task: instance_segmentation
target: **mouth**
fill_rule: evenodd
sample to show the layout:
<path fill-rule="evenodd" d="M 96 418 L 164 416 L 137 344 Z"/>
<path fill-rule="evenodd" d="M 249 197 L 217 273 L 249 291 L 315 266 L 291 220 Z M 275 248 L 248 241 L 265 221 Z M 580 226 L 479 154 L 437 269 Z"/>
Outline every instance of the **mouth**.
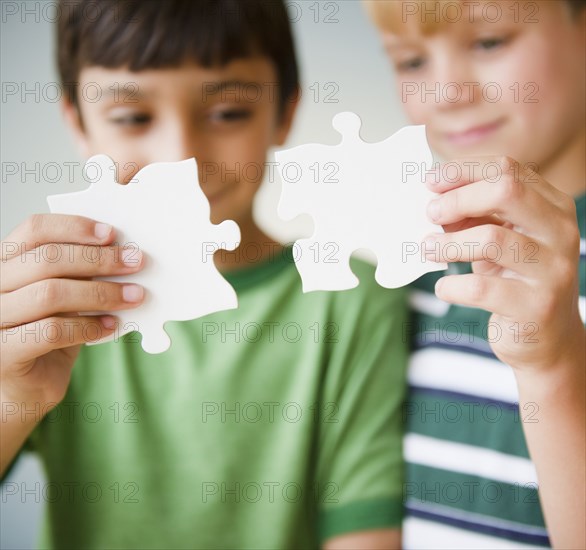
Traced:
<path fill-rule="evenodd" d="M 464 146 L 473 145 L 482 141 L 488 137 L 501 127 L 504 122 L 504 118 L 499 120 L 489 123 L 472 127 L 462 131 L 444 133 L 446 140 L 452 144 L 458 146 Z"/>

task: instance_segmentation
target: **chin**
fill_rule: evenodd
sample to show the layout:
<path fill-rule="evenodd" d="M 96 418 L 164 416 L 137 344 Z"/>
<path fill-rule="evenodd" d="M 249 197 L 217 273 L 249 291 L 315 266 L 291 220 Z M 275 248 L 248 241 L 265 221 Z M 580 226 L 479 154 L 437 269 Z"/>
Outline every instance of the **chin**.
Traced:
<path fill-rule="evenodd" d="M 222 215 L 221 213 L 216 212 L 212 212 L 210 215 L 210 219 L 211 223 L 215 224 L 219 224 L 223 221 L 229 219 L 233 219 L 233 217 L 230 217 L 226 215 Z"/>
<path fill-rule="evenodd" d="M 215 224 L 219 224 L 226 220 L 232 220 L 239 224 L 241 217 L 238 212 L 231 211 L 226 209 L 219 209 L 215 210 L 211 210 L 210 219 L 211 223 Z"/>
<path fill-rule="evenodd" d="M 515 158 L 515 152 L 513 147 L 509 148 L 501 143 L 497 145 L 492 139 L 491 142 L 473 144 L 467 147 L 463 147 L 455 148 L 450 145 L 432 147 L 442 158 L 448 161 L 470 157 L 503 156 L 507 156 Z"/>

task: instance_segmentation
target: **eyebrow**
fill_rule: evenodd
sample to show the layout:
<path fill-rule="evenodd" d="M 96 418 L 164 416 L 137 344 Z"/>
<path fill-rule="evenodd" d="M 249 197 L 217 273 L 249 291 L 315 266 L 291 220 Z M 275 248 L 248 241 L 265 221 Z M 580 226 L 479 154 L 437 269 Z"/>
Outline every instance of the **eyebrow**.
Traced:
<path fill-rule="evenodd" d="M 400 51 L 409 50 L 420 50 L 422 45 L 411 40 L 406 40 L 404 41 L 385 41 L 383 44 L 383 50 L 388 53 L 392 53 Z"/>
<path fill-rule="evenodd" d="M 116 81 L 111 83 L 101 90 L 106 100 L 107 99 L 113 99 L 116 101 L 122 96 L 126 102 L 137 102 L 149 96 L 153 95 L 152 93 L 141 89 L 138 83 L 130 81 L 121 83 L 121 82 Z"/>
<path fill-rule="evenodd" d="M 256 81 L 248 81 L 235 79 L 217 82 L 217 81 L 202 82 L 202 95 L 215 95 L 227 91 L 236 91 L 245 88 L 251 87 L 260 88 L 263 84 L 267 85 L 272 83 L 260 83 Z M 277 85 L 276 82 L 271 84 Z"/>
<path fill-rule="evenodd" d="M 267 82 L 261 83 L 257 81 L 249 80 L 232 79 L 221 81 L 205 81 L 201 83 L 201 91 L 204 98 L 228 92 L 238 92 L 244 89 L 254 88 L 256 90 L 260 89 L 264 86 L 272 86 L 273 88 L 277 86 L 277 82 Z M 147 89 L 141 88 L 137 82 L 120 82 L 116 81 L 101 89 L 104 99 L 112 99 L 117 100 L 122 97 L 124 103 L 137 102 L 144 99 L 152 98 L 155 94 Z"/>
<path fill-rule="evenodd" d="M 383 45 L 383 49 L 390 51 L 409 48 L 413 48 L 417 47 L 414 44 L 410 43 L 386 43 Z"/>

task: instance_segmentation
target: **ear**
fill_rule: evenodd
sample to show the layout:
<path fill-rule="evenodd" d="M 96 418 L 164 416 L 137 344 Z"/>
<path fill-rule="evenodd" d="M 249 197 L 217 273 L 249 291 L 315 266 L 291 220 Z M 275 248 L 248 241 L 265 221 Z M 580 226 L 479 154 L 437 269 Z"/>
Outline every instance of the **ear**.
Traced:
<path fill-rule="evenodd" d="M 73 136 L 75 144 L 79 152 L 84 158 L 88 158 L 90 155 L 90 150 L 88 140 L 82 124 L 81 117 L 78 108 L 74 106 L 70 100 L 63 98 L 60 105 L 63 117 L 67 125 Z"/>
<path fill-rule="evenodd" d="M 291 128 L 295 113 L 297 109 L 301 95 L 301 91 L 298 86 L 291 96 L 286 100 L 283 111 L 281 114 L 279 122 L 276 130 L 275 139 L 273 144 L 279 146 L 283 145 L 288 135 Z"/>

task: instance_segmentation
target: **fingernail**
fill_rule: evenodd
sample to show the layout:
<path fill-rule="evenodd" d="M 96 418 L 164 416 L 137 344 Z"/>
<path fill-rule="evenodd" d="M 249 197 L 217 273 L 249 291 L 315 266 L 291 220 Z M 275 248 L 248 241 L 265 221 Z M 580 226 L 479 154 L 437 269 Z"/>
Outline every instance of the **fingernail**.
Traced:
<path fill-rule="evenodd" d="M 136 248 L 127 248 L 122 250 L 122 257 L 123 263 L 127 266 L 131 267 L 135 267 L 140 264 L 142 259 L 142 255 L 141 251 Z"/>
<path fill-rule="evenodd" d="M 440 203 L 439 199 L 435 199 L 430 202 L 427 209 L 428 216 L 430 217 L 432 221 L 437 221 L 438 219 L 439 221 L 441 208 L 440 207 Z"/>
<path fill-rule="evenodd" d="M 115 328 L 117 321 L 115 317 L 111 316 L 101 316 L 100 320 L 102 324 L 106 329 L 110 330 Z"/>
<path fill-rule="evenodd" d="M 128 285 L 124 285 L 122 291 L 124 301 L 129 302 L 137 302 L 141 301 L 144 295 L 144 291 L 143 287 L 133 284 Z"/>
<path fill-rule="evenodd" d="M 112 230 L 112 226 L 104 223 L 99 222 L 95 224 L 94 233 L 97 238 L 101 240 L 107 238 Z"/>

